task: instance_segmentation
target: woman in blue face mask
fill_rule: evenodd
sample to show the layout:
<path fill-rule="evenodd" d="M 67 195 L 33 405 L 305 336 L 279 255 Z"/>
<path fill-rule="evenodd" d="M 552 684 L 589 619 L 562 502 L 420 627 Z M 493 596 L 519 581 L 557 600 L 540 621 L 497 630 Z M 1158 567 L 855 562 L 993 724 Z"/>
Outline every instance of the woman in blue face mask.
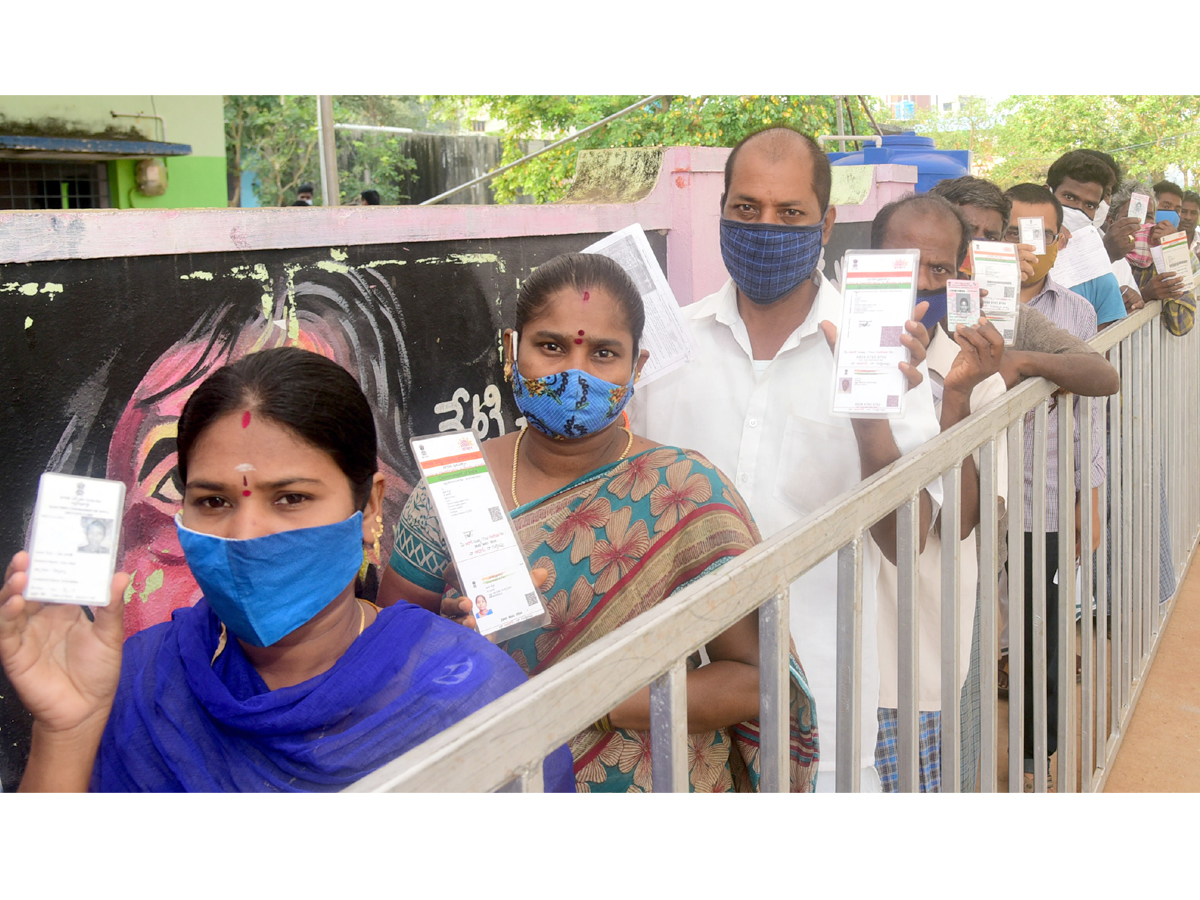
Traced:
<path fill-rule="evenodd" d="M 27 553 L 13 557 L 0 597 L 0 661 L 34 720 L 32 749 L 22 784 L 23 789 L 126 791 L 330 791 L 350 784 L 525 680 L 510 658 L 479 637 L 406 602 L 382 610 L 354 594 L 365 547 L 379 542 L 384 479 L 377 471 L 375 420 L 354 378 L 332 361 L 296 347 L 257 352 L 215 372 L 191 395 L 178 422 L 178 467 L 185 494 L 176 522 L 186 559 L 205 597 L 193 607 L 176 610 L 172 620 L 139 632 L 122 645 L 125 574 L 114 577 L 110 606 L 97 609 L 92 623 L 78 606 L 26 603 Z M 566 749 L 546 757 L 547 789 L 573 788 Z"/>
<path fill-rule="evenodd" d="M 542 586 L 551 623 L 500 645 L 531 677 L 573 654 L 761 540 L 747 508 L 730 481 L 698 452 L 655 444 L 630 432 L 620 419 L 648 353 L 639 349 L 645 315 L 639 290 L 619 264 L 600 254 L 566 254 L 540 266 L 520 288 L 514 328 L 505 332 L 506 373 L 526 425 L 518 432 L 483 443 L 484 454 L 499 483 L 531 566 L 550 573 Z M 758 644 L 756 618 L 752 615 L 706 645 L 710 664 L 698 668 L 699 654 L 689 661 L 687 696 L 691 788 L 699 792 L 757 789 Z M 454 578 L 446 545 L 424 489 L 419 486 L 409 498 L 379 593 L 380 603 L 402 596 L 474 628 L 470 599 L 443 593 Z M 651 791 L 649 690 L 642 690 L 570 741 L 578 791 Z M 802 671 L 793 657 L 791 703 L 792 789 L 809 790 L 815 770 L 816 732 L 812 703 Z"/>

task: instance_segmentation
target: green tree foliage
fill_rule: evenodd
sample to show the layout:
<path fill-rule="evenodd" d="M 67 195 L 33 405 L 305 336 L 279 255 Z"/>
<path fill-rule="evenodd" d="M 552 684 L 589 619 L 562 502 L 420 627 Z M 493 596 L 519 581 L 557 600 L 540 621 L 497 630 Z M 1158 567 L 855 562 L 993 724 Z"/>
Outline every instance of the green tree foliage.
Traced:
<path fill-rule="evenodd" d="M 757 96 L 676 96 L 659 99 L 599 129 L 496 177 L 491 183 L 497 202 L 512 202 L 518 195 L 531 196 L 538 202 L 554 202 L 564 195 L 574 175 L 577 154 L 582 149 L 683 145 L 698 146 L 732 146 L 745 135 L 770 125 L 788 125 L 814 135 L 834 132 L 836 117 L 833 96 Z M 503 163 L 507 164 L 526 154 L 521 144 L 533 140 L 556 141 L 636 102 L 639 96 L 591 95 L 530 96 L 526 95 L 435 96 L 433 114 L 448 119 L 466 119 L 485 113 L 492 119 L 505 121 Z M 868 126 L 856 108 L 861 126 Z"/>
<path fill-rule="evenodd" d="M 1047 96 L 1013 95 L 993 104 L 981 97 L 960 97 L 961 110 L 947 113 L 933 110 L 919 112 L 913 120 L 902 122 L 886 121 L 887 125 L 916 131 L 933 139 L 939 149 L 970 149 L 973 153 L 973 168 L 1004 187 L 1023 181 L 1041 183 L 1051 163 L 1068 150 L 1084 148 L 1097 149 L 1112 154 L 1122 166 L 1123 175 L 1153 182 L 1165 177 L 1169 168 L 1177 167 L 1190 187 L 1200 178 L 1200 96 L 1059 95 Z"/>
<path fill-rule="evenodd" d="M 315 96 L 242 95 L 225 97 L 227 167 L 240 192 L 240 173 L 254 171 L 259 183 L 260 202 L 264 205 L 286 205 L 295 200 L 297 186 L 308 181 L 319 187 L 320 164 L 318 155 L 317 104 Z M 368 187 L 379 191 L 385 205 L 405 199 L 401 187 L 405 173 L 415 168 L 415 162 L 403 154 L 404 134 L 340 131 L 335 132 L 341 199 L 343 203 L 353 201 Z M 426 125 L 427 107 L 414 97 L 392 96 L 344 95 L 334 97 L 334 115 L 336 122 L 420 129 Z M 240 205 L 240 198 L 236 192 L 231 205 Z"/>
<path fill-rule="evenodd" d="M 1163 178 L 1169 166 L 1177 166 L 1192 185 L 1200 168 L 1200 96 L 1144 96 L 1118 95 L 1114 96 L 1012 96 L 1003 101 L 996 110 L 1003 122 L 1000 135 L 1003 160 L 998 162 L 992 174 L 1004 184 L 1041 178 L 1055 158 L 1071 149 L 1090 148 L 1106 151 L 1116 158 L 1128 176 L 1153 182 Z"/>

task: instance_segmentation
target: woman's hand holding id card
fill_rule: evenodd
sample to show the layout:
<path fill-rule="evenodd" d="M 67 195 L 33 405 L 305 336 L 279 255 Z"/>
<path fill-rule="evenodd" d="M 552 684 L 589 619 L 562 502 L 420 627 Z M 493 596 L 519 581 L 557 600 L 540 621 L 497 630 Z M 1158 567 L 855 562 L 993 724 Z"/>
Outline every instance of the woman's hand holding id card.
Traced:
<path fill-rule="evenodd" d="M 480 634 L 498 642 L 530 631 L 548 622 L 548 612 L 533 581 L 523 551 L 476 438 L 471 430 L 413 438 L 411 443 L 452 558 L 464 596 L 471 602 L 471 612 Z M 452 599 L 449 608 L 444 599 L 442 613 L 453 615 L 460 602 Z"/>

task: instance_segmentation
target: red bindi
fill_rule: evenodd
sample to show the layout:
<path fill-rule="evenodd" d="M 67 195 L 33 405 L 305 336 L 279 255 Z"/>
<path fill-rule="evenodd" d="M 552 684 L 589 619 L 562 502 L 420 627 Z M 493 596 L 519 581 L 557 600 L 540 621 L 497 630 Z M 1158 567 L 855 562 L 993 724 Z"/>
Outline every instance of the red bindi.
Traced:
<path fill-rule="evenodd" d="M 580 338 L 576 338 L 573 342 L 577 345 L 582 345 L 584 341 Z"/>
<path fill-rule="evenodd" d="M 585 290 L 583 294 L 582 300 L 585 302 L 589 300 L 590 298 L 590 292 L 589 292 Z"/>
<path fill-rule="evenodd" d="M 251 491 L 247 490 L 242 491 L 244 497 L 248 497 L 251 496 Z"/>
<path fill-rule="evenodd" d="M 585 335 L 585 334 L 584 330 L 579 330 L 577 334 L 581 337 Z"/>
<path fill-rule="evenodd" d="M 247 428 L 250 423 L 251 419 L 251 411 L 245 411 L 242 418 L 242 427 Z"/>
<path fill-rule="evenodd" d="M 244 475 L 243 480 L 244 487 L 249 485 L 246 477 Z"/>

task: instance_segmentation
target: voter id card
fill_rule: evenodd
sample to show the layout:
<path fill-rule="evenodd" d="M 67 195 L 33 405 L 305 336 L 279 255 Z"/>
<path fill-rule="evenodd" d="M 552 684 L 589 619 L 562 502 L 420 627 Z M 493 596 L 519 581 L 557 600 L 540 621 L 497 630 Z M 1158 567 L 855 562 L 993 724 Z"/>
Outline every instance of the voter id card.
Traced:
<path fill-rule="evenodd" d="M 1144 224 L 1147 213 L 1149 201 L 1148 195 L 1139 193 L 1132 193 L 1130 198 L 1128 210 L 1128 216 L 1136 218 Z"/>
<path fill-rule="evenodd" d="M 971 250 L 973 279 L 982 291 L 986 290 L 986 295 L 981 293 L 981 313 L 995 326 L 1002 336 L 1006 346 L 1013 345 L 1020 303 L 1021 272 L 1016 244 L 1004 242 L 971 241 Z"/>
<path fill-rule="evenodd" d="M 30 537 L 30 562 L 28 582 L 24 595 L 28 600 L 46 603 L 64 603 L 100 607 L 110 605 L 111 583 L 115 569 L 126 487 L 123 482 L 45 472 L 40 478 Z"/>
<path fill-rule="evenodd" d="M 918 250 L 849 250 L 843 258 L 843 305 L 834 357 L 835 363 L 830 406 L 830 415 L 860 418 L 895 418 L 903 415 L 908 382 L 898 363 L 909 361 L 908 349 L 900 342 L 907 321 L 913 318 L 919 257 Z"/>
<path fill-rule="evenodd" d="M 947 300 L 947 325 L 952 336 L 958 326 L 977 326 L 981 315 L 980 292 L 976 281 L 951 279 L 946 282 Z"/>
<path fill-rule="evenodd" d="M 532 630 L 548 622 L 548 612 L 534 584 L 523 551 L 473 431 L 467 430 L 413 438 L 410 442 L 456 568 L 464 595 L 470 600 L 480 634 L 496 640 L 505 640 Z"/>
<path fill-rule="evenodd" d="M 1034 254 L 1041 256 L 1045 255 L 1046 249 L 1043 217 L 1022 217 L 1018 219 L 1020 243 L 1032 245 Z"/>

